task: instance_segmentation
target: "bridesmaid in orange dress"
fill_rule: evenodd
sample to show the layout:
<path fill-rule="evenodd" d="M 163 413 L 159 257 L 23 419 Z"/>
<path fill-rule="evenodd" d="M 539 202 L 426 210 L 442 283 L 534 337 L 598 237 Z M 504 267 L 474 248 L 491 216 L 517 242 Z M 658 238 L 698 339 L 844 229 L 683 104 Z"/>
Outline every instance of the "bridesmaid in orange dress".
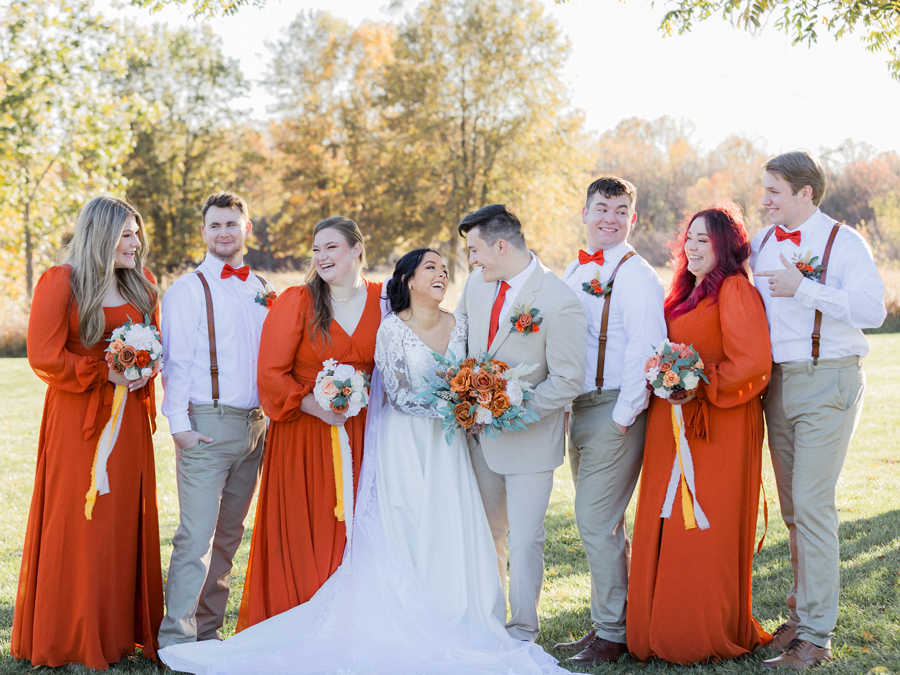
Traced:
<path fill-rule="evenodd" d="M 627 602 L 627 646 L 634 657 L 641 660 L 656 658 L 684 665 L 743 656 L 771 640 L 751 615 L 751 572 L 759 502 L 763 431 L 761 396 L 767 385 L 771 366 L 769 332 L 762 300 L 748 278 L 746 263 L 751 249 L 739 207 L 731 202 L 699 212 L 691 218 L 673 250 L 675 276 L 665 304 L 669 340 L 693 345 L 705 364 L 709 385 L 701 382 L 697 394 L 681 402 L 695 472 L 696 498 L 711 524 L 708 529 L 686 529 L 680 498 L 676 498 L 670 519 L 660 517 L 676 455 L 671 406 L 677 403 L 651 396 L 635 525 Z"/>
<path fill-rule="evenodd" d="M 28 362 L 47 385 L 37 456 L 35 482 L 24 544 L 12 632 L 11 654 L 41 667 L 80 664 L 101 671 L 142 647 L 144 656 L 155 660 L 156 637 L 163 613 L 163 601 L 152 433 L 155 414 L 153 377 L 132 382 L 112 371 L 103 356 L 111 332 L 128 320 L 142 322 L 147 315 L 158 326 L 158 290 L 152 275 L 142 265 L 148 249 L 140 215 L 125 201 L 107 197 L 92 198 L 80 213 L 65 263 L 49 269 L 40 279 L 34 294 L 28 332 Z M 110 493 L 98 496 L 89 521 L 84 508 L 98 439 L 110 416 L 116 384 L 128 385 L 120 434 L 107 463 Z"/>
<path fill-rule="evenodd" d="M 365 243 L 356 223 L 340 216 L 320 221 L 314 229 L 313 265 L 306 285 L 286 289 L 270 311 L 262 330 L 257 382 L 263 407 L 270 420 L 265 457 L 247 573 L 236 630 L 241 630 L 308 601 L 341 564 L 346 541 L 345 522 L 335 517 L 336 490 L 330 426 L 344 425 L 351 443 L 354 491 L 357 487 L 363 452 L 365 409 L 352 418 L 322 409 L 311 392 L 325 360 L 330 359 L 373 373 L 375 341 L 381 318 L 381 283 L 368 282 L 360 275 L 365 265 Z"/>

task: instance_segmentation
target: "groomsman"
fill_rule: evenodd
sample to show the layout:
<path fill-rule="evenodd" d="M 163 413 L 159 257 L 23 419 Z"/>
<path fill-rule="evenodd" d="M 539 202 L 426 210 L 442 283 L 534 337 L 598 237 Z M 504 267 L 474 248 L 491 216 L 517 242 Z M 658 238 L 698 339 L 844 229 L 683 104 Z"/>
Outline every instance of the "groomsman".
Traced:
<path fill-rule="evenodd" d="M 826 190 L 826 174 L 818 161 L 806 152 L 798 151 L 777 156 L 765 164 L 763 206 L 767 209 L 771 225 L 754 237 L 750 261 L 767 310 L 774 361 L 770 386 L 764 404 L 768 436 L 783 518 L 788 528 L 794 582 L 786 601 L 791 615 L 775 632 L 774 645 L 782 654 L 763 663 L 764 668 L 806 668 L 831 659 L 831 641 L 837 617 L 839 597 L 839 545 L 835 487 L 862 410 L 865 380 L 860 360 L 868 353 L 868 343 L 861 329 L 880 326 L 885 318 L 884 288 L 868 243 L 853 227 L 841 226 L 818 209 Z"/>
<path fill-rule="evenodd" d="M 243 265 L 243 247 L 252 227 L 245 201 L 234 193 L 224 192 L 210 196 L 202 209 L 201 233 L 209 251 L 203 263 L 193 272 L 180 277 L 167 291 L 162 302 L 162 338 L 166 354 L 162 377 L 165 395 L 161 410 L 168 419 L 175 446 L 180 517 L 166 583 L 166 613 L 159 632 L 160 648 L 183 642 L 217 639 L 224 621 L 233 557 L 242 539 L 245 521 L 259 477 L 264 447 L 266 424 L 257 390 L 257 362 L 261 330 L 268 310 L 256 297 L 266 292 L 266 283 Z"/>
<path fill-rule="evenodd" d="M 538 367 L 527 378 L 534 386 L 531 400 L 525 404 L 540 418 L 523 431 L 504 433 L 495 438 L 480 437 L 470 443 L 472 460 L 497 553 L 501 584 L 506 588 L 508 543 L 510 619 L 507 623 L 505 603 L 494 610 L 513 638 L 534 642 L 540 630 L 537 611 L 543 578 L 545 532 L 543 523 L 552 488 L 554 469 L 562 463 L 564 455 L 564 407 L 579 393 L 584 375 L 585 318 L 583 308 L 573 293 L 528 250 L 519 219 L 503 204 L 491 204 L 467 215 L 459 224 L 459 234 L 466 237 L 472 265 L 478 266 L 467 280 L 456 312 L 469 316 L 468 348 L 470 356 L 483 352 L 512 366 L 526 364 Z"/>
<path fill-rule="evenodd" d="M 653 268 L 626 241 L 636 222 L 636 186 L 616 176 L 600 177 L 589 186 L 582 214 L 588 246 L 566 269 L 562 280 L 575 292 L 584 307 L 588 320 L 586 367 L 579 396 L 574 400 L 568 426 L 570 462 L 576 486 L 575 514 L 591 573 L 591 629 L 579 641 L 557 645 L 557 649 L 577 647 L 582 651 L 568 660 L 583 666 L 615 661 L 627 652 L 625 624 L 630 545 L 624 517 L 641 469 L 649 392 L 645 382 L 643 365 L 667 334 L 664 316 L 664 286 Z"/>

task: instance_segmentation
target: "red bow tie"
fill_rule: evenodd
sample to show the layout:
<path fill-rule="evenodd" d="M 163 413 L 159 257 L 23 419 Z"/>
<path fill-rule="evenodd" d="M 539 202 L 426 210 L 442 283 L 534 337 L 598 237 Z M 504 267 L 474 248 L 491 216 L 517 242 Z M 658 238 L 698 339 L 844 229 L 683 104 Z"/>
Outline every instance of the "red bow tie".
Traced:
<path fill-rule="evenodd" d="M 221 279 L 226 279 L 232 276 L 236 276 L 242 281 L 246 281 L 249 275 L 249 266 L 246 265 L 236 269 L 226 263 L 221 273 Z"/>
<path fill-rule="evenodd" d="M 604 254 L 603 250 L 599 250 L 593 254 L 589 254 L 583 250 L 579 250 L 578 257 L 579 264 L 584 265 L 590 262 L 595 262 L 600 265 L 604 265 Z"/>
<path fill-rule="evenodd" d="M 787 231 L 780 226 L 777 226 L 775 232 L 776 240 L 780 242 L 786 239 L 791 240 L 795 245 L 800 246 L 801 240 L 801 232 L 797 230 L 790 232 Z"/>

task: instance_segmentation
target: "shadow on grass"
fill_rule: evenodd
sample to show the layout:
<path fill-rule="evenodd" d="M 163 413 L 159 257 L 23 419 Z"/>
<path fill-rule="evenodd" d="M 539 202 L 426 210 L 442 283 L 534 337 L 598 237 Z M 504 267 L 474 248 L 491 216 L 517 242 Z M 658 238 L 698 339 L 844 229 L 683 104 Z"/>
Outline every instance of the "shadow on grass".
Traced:
<path fill-rule="evenodd" d="M 816 669 L 823 673 L 864 673 L 878 665 L 900 673 L 900 548 L 900 510 L 892 510 L 873 517 L 842 522 L 839 527 L 841 554 L 841 600 L 833 650 L 837 661 Z M 547 532 L 545 585 L 540 642 L 548 651 L 562 660 L 560 664 L 576 672 L 621 674 L 655 672 L 696 672 L 741 673 L 760 672 L 760 661 L 773 655 L 767 652 L 715 665 L 687 667 L 660 662 L 641 663 L 625 656 L 614 664 L 588 668 L 570 666 L 563 661 L 576 651 L 552 652 L 553 644 L 579 638 L 591 626 L 589 604 L 590 586 L 588 567 L 569 503 L 558 501 L 551 505 L 545 524 Z M 771 517 L 770 532 L 763 549 L 754 559 L 753 600 L 754 614 L 770 631 L 788 617 L 785 599 L 793 579 L 785 530 L 776 511 Z"/>

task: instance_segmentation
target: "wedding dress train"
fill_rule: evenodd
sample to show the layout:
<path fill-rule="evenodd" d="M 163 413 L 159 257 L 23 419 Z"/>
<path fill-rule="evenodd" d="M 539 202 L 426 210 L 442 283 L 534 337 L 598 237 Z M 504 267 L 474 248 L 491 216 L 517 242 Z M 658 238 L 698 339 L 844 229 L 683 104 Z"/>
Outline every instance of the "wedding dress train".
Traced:
<path fill-rule="evenodd" d="M 342 565 L 310 601 L 249 628 L 227 640 L 174 645 L 160 651 L 160 657 L 171 669 L 206 675 L 286 674 L 491 675 L 565 673 L 539 646 L 510 638 L 504 627 L 505 603 L 497 574 L 496 555 L 463 432 L 455 433 L 449 446 L 443 435 L 439 414 L 419 397 L 437 367 L 431 351 L 395 314 L 387 316 L 379 329 L 363 460 L 351 540 Z M 448 351 L 461 356 L 466 349 L 466 322 L 457 316 Z"/>

